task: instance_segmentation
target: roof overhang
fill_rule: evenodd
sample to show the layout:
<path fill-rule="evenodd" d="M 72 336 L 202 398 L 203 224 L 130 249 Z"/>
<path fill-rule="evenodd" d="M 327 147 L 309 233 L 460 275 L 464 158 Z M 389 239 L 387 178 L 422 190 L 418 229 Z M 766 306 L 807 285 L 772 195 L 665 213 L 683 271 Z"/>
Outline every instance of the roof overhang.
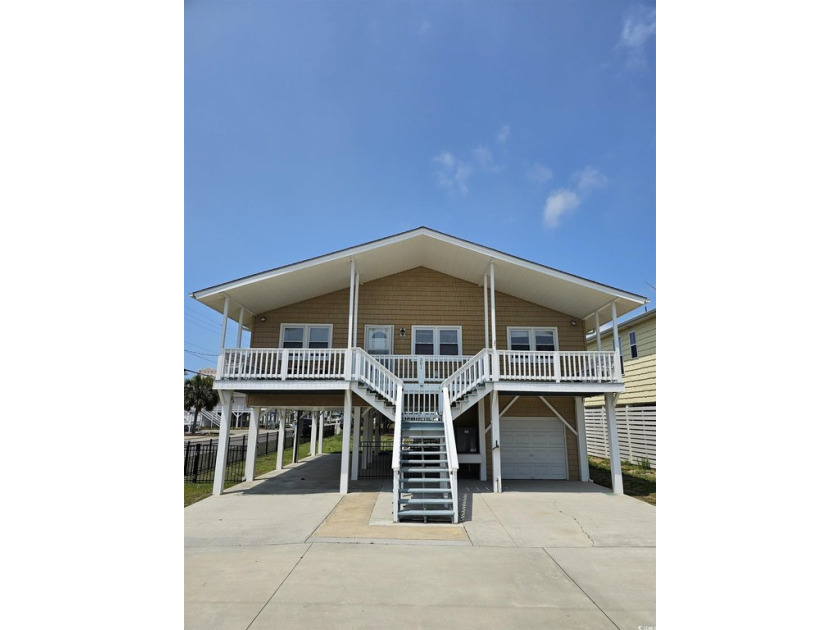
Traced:
<path fill-rule="evenodd" d="M 423 227 L 307 260 L 252 275 L 194 292 L 191 297 L 223 314 L 226 296 L 230 301 L 229 317 L 238 319 L 240 306 L 249 317 L 349 287 L 351 261 L 355 261 L 361 284 L 418 267 L 425 267 L 482 286 L 492 260 L 494 264 L 495 290 L 567 314 L 585 321 L 587 329 L 594 327 L 595 312 L 601 312 L 603 321 L 611 317 L 611 304 L 615 304 L 617 317 L 626 314 L 646 303 L 647 298 L 548 267 L 427 228 Z"/>

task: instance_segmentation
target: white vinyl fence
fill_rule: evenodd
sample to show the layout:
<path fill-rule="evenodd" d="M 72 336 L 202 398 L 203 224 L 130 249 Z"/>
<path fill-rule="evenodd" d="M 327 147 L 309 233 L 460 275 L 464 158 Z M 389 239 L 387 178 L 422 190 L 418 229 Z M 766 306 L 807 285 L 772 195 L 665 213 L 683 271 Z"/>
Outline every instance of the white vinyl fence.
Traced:
<path fill-rule="evenodd" d="M 638 464 L 646 458 L 652 468 L 656 468 L 656 406 L 630 407 L 616 407 L 617 428 L 620 456 L 621 460 Z M 587 447 L 589 454 L 598 457 L 609 458 L 609 447 L 605 409 L 603 408 L 585 409 L 585 416 Z"/>

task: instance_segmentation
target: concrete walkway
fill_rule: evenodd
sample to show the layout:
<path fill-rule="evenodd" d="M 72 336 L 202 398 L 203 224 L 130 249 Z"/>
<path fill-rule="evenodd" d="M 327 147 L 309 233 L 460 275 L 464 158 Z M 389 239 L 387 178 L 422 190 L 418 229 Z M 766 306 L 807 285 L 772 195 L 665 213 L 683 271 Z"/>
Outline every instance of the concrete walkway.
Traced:
<path fill-rule="evenodd" d="M 392 524 L 390 480 L 352 482 L 350 495 L 337 494 L 340 455 L 320 455 L 185 508 L 185 628 L 218 629 L 305 628 L 433 628 L 451 623 L 464 628 L 628 628 L 655 625 L 655 508 L 635 499 L 615 495 L 590 483 L 536 481 L 506 482 L 503 494 L 494 494 L 487 484 L 462 479 L 460 491 L 461 524 Z"/>

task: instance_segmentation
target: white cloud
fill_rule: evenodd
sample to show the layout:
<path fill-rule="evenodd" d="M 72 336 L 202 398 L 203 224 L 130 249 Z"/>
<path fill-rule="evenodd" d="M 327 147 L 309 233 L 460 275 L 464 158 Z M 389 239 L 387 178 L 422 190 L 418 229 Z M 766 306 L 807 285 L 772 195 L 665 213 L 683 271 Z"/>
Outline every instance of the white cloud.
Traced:
<path fill-rule="evenodd" d="M 655 35 L 656 25 L 656 12 L 654 7 L 633 6 L 625 17 L 618 46 L 625 49 L 628 55 L 627 62 L 629 66 L 642 68 L 646 65 L 644 55 L 645 47 L 649 39 Z"/>
<path fill-rule="evenodd" d="M 599 188 L 605 186 L 608 180 L 602 173 L 592 166 L 588 166 L 573 175 L 577 183 L 576 186 L 579 192 L 584 193 L 595 188 Z"/>
<path fill-rule="evenodd" d="M 501 171 L 503 167 L 499 166 L 495 161 L 492 153 L 486 146 L 482 145 L 473 149 L 472 154 L 473 160 L 476 166 L 483 171 L 495 173 Z"/>
<path fill-rule="evenodd" d="M 503 125 L 499 131 L 497 132 L 496 139 L 498 143 L 503 144 L 505 143 L 510 135 L 510 127 L 507 125 Z"/>
<path fill-rule="evenodd" d="M 469 178 L 472 172 L 472 168 L 469 164 L 462 161 L 451 153 L 445 151 L 431 159 L 435 165 L 437 180 L 440 186 L 451 191 L 459 190 L 463 195 L 469 192 L 467 184 Z"/>
<path fill-rule="evenodd" d="M 526 172 L 526 177 L 531 180 L 540 183 L 544 183 L 552 179 L 554 173 L 547 167 L 538 163 L 534 163 Z"/>
<path fill-rule="evenodd" d="M 569 213 L 579 206 L 580 202 L 580 197 L 574 191 L 567 189 L 558 189 L 551 193 L 547 199 L 543 211 L 543 221 L 545 226 L 551 228 L 557 227 L 561 215 Z"/>

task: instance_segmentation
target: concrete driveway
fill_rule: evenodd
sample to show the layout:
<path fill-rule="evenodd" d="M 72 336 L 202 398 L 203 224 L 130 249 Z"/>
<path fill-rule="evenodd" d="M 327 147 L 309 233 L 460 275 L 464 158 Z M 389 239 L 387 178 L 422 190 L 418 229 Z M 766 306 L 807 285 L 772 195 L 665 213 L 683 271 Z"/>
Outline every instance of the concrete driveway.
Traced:
<path fill-rule="evenodd" d="M 348 496 L 337 494 L 340 455 L 320 455 L 185 508 L 185 628 L 207 629 L 320 628 L 430 628 L 451 624 L 468 628 L 632 628 L 655 626 L 655 507 L 587 483 L 538 481 L 506 482 L 500 495 L 482 482 L 462 480 L 460 490 L 461 525 L 392 524 L 390 480 L 352 482 Z"/>

